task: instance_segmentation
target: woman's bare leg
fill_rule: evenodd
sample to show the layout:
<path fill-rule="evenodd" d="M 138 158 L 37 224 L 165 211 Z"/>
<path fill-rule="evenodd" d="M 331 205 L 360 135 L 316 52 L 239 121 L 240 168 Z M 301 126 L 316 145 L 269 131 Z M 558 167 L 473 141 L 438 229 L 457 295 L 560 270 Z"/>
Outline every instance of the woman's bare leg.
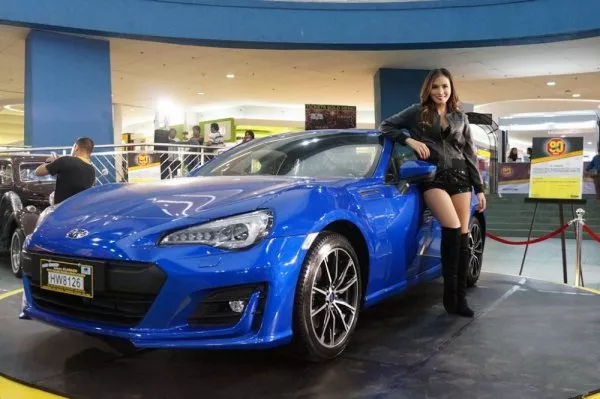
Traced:
<path fill-rule="evenodd" d="M 429 189 L 424 192 L 424 199 L 427 206 L 433 214 L 433 216 L 437 218 L 442 226 L 448 228 L 460 228 L 461 224 L 452 200 L 448 193 L 441 189 Z"/>

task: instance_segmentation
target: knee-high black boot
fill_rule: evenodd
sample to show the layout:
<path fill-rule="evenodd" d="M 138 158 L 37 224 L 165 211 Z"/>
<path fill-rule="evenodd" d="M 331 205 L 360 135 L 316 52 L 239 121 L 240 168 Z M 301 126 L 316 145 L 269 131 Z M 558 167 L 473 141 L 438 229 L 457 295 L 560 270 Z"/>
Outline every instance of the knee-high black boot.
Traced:
<path fill-rule="evenodd" d="M 474 317 L 474 311 L 469 307 L 466 299 L 467 281 L 468 270 L 471 257 L 471 255 L 468 244 L 469 244 L 469 234 L 460 234 L 460 251 L 457 275 L 457 300 L 456 313 L 465 317 Z"/>
<path fill-rule="evenodd" d="M 460 228 L 450 228 L 442 227 L 441 254 L 442 272 L 444 280 L 444 288 L 443 301 L 444 307 L 448 313 L 455 313 L 457 306 L 457 271 L 458 267 L 460 243 L 459 244 L 460 234 Z"/>

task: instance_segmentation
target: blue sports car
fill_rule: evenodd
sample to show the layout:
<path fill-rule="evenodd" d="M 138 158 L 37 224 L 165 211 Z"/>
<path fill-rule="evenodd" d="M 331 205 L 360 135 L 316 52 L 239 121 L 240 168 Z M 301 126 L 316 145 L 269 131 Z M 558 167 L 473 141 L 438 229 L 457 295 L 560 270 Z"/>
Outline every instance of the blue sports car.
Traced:
<path fill-rule="evenodd" d="M 290 345 L 298 355 L 311 360 L 327 360 L 340 355 L 348 344 L 362 310 L 415 284 L 440 277 L 440 226 L 423 204 L 417 183 L 433 175 L 435 166 L 417 160 L 409 148 L 396 144 L 375 131 L 337 130 L 290 133 L 254 140 L 235 147 L 193 171 L 190 177 L 151 184 L 113 184 L 98 186 L 45 210 L 34 233 L 26 238 L 22 259 L 24 279 L 23 317 L 95 335 L 129 340 L 135 347 L 234 348 L 261 348 Z M 469 284 L 474 285 L 480 274 L 486 222 L 474 209 L 471 224 L 471 262 Z"/>

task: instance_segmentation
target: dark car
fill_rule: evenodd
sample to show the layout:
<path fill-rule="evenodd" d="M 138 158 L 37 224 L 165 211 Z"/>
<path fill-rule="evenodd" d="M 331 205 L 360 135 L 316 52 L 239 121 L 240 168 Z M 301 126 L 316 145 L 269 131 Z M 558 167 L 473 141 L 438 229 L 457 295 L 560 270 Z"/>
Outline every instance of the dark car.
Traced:
<path fill-rule="evenodd" d="M 49 204 L 49 195 L 55 190 L 55 178 L 51 176 L 35 176 L 35 169 L 47 159 L 48 155 L 10 155 L 0 157 L 0 224 L 0 252 L 10 252 L 11 266 L 12 272 L 17 276 L 21 275 L 20 253 L 25 236 L 33 232 L 40 214 Z"/>

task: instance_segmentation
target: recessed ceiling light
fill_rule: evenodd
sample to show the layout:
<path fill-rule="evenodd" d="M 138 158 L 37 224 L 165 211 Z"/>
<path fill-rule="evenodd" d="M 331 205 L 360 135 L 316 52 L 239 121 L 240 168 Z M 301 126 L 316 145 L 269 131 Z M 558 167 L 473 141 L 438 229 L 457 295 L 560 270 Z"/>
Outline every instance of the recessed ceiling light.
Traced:
<path fill-rule="evenodd" d="M 588 145 L 592 145 L 594 143 L 590 142 L 587 142 Z"/>
<path fill-rule="evenodd" d="M 547 84 L 547 86 L 555 86 L 556 84 L 556 82 L 552 81 L 548 81 Z"/>
<path fill-rule="evenodd" d="M 202 92 L 198 92 L 197 95 L 203 95 L 206 93 Z"/>
<path fill-rule="evenodd" d="M 581 95 L 577 93 L 576 93 L 572 94 L 573 99 L 574 98 L 578 98 L 582 96 Z"/>
<path fill-rule="evenodd" d="M 230 79 L 236 78 L 235 77 L 235 75 L 233 74 L 227 74 L 226 77 Z"/>

